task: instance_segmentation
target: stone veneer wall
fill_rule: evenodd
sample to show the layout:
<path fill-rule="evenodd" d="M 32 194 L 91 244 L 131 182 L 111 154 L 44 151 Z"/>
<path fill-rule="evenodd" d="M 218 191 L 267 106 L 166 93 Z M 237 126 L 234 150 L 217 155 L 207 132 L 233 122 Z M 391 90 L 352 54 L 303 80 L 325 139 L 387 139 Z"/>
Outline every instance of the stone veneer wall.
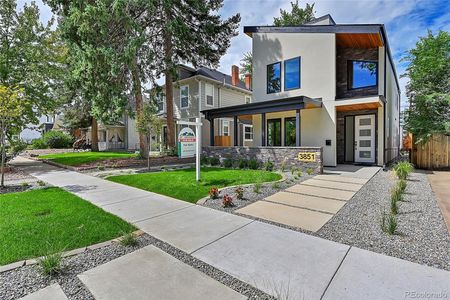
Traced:
<path fill-rule="evenodd" d="M 229 147 L 207 146 L 202 148 L 202 156 L 211 157 L 216 156 L 222 161 L 227 158 L 238 160 L 241 158 L 250 159 L 256 159 L 264 163 L 270 160 L 273 162 L 275 167 L 279 169 L 283 162 L 285 161 L 286 170 L 289 170 L 292 166 L 304 172 L 309 168 L 314 169 L 314 173 L 323 173 L 323 151 L 322 147 Z M 298 154 L 301 152 L 316 152 L 316 162 L 304 162 L 298 160 Z"/>

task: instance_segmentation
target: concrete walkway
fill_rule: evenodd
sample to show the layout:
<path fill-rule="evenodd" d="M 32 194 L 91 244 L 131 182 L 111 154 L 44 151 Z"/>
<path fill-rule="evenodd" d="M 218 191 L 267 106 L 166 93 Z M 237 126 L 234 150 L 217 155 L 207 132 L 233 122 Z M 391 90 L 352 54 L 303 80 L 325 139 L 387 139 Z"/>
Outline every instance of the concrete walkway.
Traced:
<path fill-rule="evenodd" d="M 318 175 L 310 179 L 306 180 L 283 191 L 270 196 L 264 199 L 237 210 L 238 213 L 303 229 L 314 232 L 318 231 L 324 225 L 345 205 L 346 201 L 350 200 L 356 192 L 360 190 L 362 186 L 381 169 L 378 167 L 367 167 L 342 165 L 335 168 L 327 168 L 324 175 Z"/>
<path fill-rule="evenodd" d="M 438 204 L 441 210 L 442 214 L 447 226 L 448 230 L 450 234 L 450 171 L 435 171 L 430 174 L 428 174 L 428 178 L 431 185 L 432 189 L 436 196 Z"/>
<path fill-rule="evenodd" d="M 443 291 L 449 293 L 450 272 L 436 269 L 378 254 L 268 224 L 190 204 L 167 197 L 70 171 L 58 169 L 36 162 L 20 159 L 15 162 L 40 179 L 70 191 L 134 224 L 148 233 L 243 281 L 279 298 L 290 299 L 393 299 L 405 298 L 410 292 L 430 293 Z M 186 294 L 188 298 L 200 297 L 198 292 L 214 296 L 209 298 L 237 299 L 241 296 L 201 273 L 152 247 L 147 247 L 78 275 L 97 299 L 137 299 L 141 295 L 156 295 L 160 299 L 171 299 Z"/>

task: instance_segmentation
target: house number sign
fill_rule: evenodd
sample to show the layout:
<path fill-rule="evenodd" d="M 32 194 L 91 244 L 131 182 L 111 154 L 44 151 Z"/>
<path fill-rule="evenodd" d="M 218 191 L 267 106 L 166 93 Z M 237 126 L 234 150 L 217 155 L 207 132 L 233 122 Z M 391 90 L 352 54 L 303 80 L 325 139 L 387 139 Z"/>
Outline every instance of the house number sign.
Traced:
<path fill-rule="evenodd" d="M 314 152 L 299 152 L 298 155 L 298 160 L 300 161 L 311 162 L 315 162 L 316 160 L 316 153 Z"/>

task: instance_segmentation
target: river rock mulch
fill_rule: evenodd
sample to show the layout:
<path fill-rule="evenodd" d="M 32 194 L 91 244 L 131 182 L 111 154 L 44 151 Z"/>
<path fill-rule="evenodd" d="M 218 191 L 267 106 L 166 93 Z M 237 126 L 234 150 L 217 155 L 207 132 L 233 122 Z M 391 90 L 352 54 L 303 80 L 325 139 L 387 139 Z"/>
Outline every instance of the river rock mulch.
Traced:
<path fill-rule="evenodd" d="M 390 189 L 397 180 L 392 171 L 380 171 L 326 224 L 315 234 L 320 237 L 372 251 L 442 269 L 450 270 L 450 237 L 425 172 L 416 169 L 409 177 L 403 203 L 399 201 L 399 213 L 397 217 L 398 226 L 397 234 L 391 236 L 381 230 L 380 226 L 382 211 L 388 213 L 390 209 Z"/>
<path fill-rule="evenodd" d="M 255 190 L 255 185 L 253 184 L 240 186 L 244 189 L 244 199 L 237 199 L 236 188 L 238 187 L 230 187 L 221 189 L 220 194 L 218 199 L 214 199 L 206 198 L 201 200 L 198 204 L 215 209 L 232 213 L 237 210 L 250 204 L 274 194 L 292 186 L 315 176 L 316 175 L 309 175 L 303 172 L 300 177 L 296 172 L 292 173 L 290 172 L 282 172 L 283 179 L 277 182 L 272 182 L 262 183 L 259 191 Z M 233 201 L 233 205 L 228 207 L 223 206 L 223 195 L 228 195 L 232 197 Z"/>
<path fill-rule="evenodd" d="M 124 246 L 119 243 L 113 243 L 107 246 L 93 250 L 89 250 L 74 256 L 63 258 L 62 264 L 63 268 L 63 272 L 55 277 L 49 277 L 42 274 L 38 265 L 30 265 L 22 267 L 6 272 L 0 273 L 0 299 L 5 300 L 17 299 L 58 282 L 68 299 L 85 300 L 95 299 L 90 292 L 78 278 L 77 275 L 95 267 L 146 246 L 153 245 L 185 263 L 195 268 L 216 280 L 242 294 L 250 299 L 276 299 L 263 292 L 199 260 L 191 255 L 180 250 L 147 234 L 143 234 L 137 238 L 139 243 L 135 246 Z"/>

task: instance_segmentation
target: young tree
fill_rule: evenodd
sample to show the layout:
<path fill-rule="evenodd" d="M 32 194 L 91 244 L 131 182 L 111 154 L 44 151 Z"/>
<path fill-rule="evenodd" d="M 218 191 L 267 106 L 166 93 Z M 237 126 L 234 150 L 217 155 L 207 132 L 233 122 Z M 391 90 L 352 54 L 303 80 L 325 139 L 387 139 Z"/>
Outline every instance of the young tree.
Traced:
<path fill-rule="evenodd" d="M 4 188 L 4 170 L 6 159 L 6 147 L 7 137 L 11 138 L 11 134 L 20 130 L 21 129 L 20 124 L 20 117 L 23 111 L 24 105 L 23 93 L 24 93 L 23 89 L 15 87 L 8 87 L 0 84 L 0 140 L 1 162 L 1 178 L 0 187 Z"/>
<path fill-rule="evenodd" d="M 426 36 L 420 38 L 414 49 L 409 50 L 406 56 L 402 60 L 409 62 L 406 72 L 403 76 L 409 77 L 409 82 L 406 87 L 408 99 L 409 97 L 410 107 L 405 112 L 405 128 L 415 135 L 415 140 L 424 144 L 430 138 L 433 133 L 450 133 L 450 127 L 450 36 L 449 32 L 441 31 L 434 36 L 430 30 Z"/>
<path fill-rule="evenodd" d="M 153 63 L 153 68 L 157 77 L 163 74 L 165 78 L 165 89 L 167 120 L 167 142 L 169 148 L 175 148 L 175 128 L 173 112 L 173 82 L 177 77 L 177 66 L 182 63 L 189 63 L 196 67 L 200 65 L 217 66 L 221 57 L 230 46 L 230 39 L 237 34 L 237 30 L 241 16 L 237 14 L 223 21 L 217 11 L 223 6 L 223 0 L 194 0 L 190 1 L 176 0 L 160 0 L 156 10 L 152 17 L 154 21 L 152 25 L 153 31 L 162 33 L 154 36 L 153 40 L 150 40 L 149 48 L 155 52 Z"/>
<path fill-rule="evenodd" d="M 315 18 L 314 3 L 312 4 L 306 3 L 305 9 L 299 6 L 298 0 L 295 3 L 291 1 L 291 10 L 290 12 L 286 10 L 280 9 L 281 17 L 274 17 L 274 26 L 298 26 L 306 23 L 311 21 Z"/>
<path fill-rule="evenodd" d="M 306 3 L 305 8 L 301 8 L 297 0 L 295 3 L 291 2 L 291 12 L 281 9 L 280 10 L 281 17 L 274 17 L 273 26 L 298 26 L 306 23 L 311 21 L 315 18 L 314 3 L 312 4 Z M 252 52 L 247 52 L 241 60 L 241 75 L 252 74 Z"/>

